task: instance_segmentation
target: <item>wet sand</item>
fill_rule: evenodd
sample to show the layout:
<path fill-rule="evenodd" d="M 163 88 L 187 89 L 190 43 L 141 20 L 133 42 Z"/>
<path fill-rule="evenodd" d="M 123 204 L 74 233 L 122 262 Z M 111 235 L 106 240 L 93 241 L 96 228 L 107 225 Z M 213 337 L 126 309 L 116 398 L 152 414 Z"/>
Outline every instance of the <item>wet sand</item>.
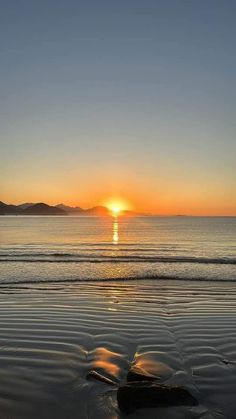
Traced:
<path fill-rule="evenodd" d="M 75 419 L 111 419 L 127 417 L 118 410 L 116 398 L 117 388 L 87 378 L 88 371 L 94 369 L 108 377 L 125 383 L 130 364 L 133 360 L 151 373 L 159 375 L 161 383 L 184 385 L 197 399 L 200 405 L 192 407 L 174 407 L 136 410 L 129 418 L 189 419 L 194 418 L 225 418 L 236 419 L 236 284 L 225 282 L 141 280 L 124 282 L 118 281 L 0 286 L 0 419 L 42 419 Z"/>

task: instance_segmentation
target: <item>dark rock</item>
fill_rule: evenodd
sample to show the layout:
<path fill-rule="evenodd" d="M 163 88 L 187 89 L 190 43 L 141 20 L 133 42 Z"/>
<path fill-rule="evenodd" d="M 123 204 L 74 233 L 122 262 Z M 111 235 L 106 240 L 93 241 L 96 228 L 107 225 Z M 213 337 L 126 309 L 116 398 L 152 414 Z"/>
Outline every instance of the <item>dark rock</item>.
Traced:
<path fill-rule="evenodd" d="M 139 367 L 134 365 L 135 366 L 131 366 L 130 370 L 128 371 L 127 378 L 127 382 L 147 381 L 151 381 L 151 382 L 160 380 L 160 377 L 153 375 L 149 373 L 143 369 Z"/>
<path fill-rule="evenodd" d="M 117 386 L 119 384 L 111 379 L 106 377 L 94 370 L 90 370 L 92 371 L 89 371 L 86 377 L 88 379 L 93 379 L 104 383 L 105 384 L 113 386 Z"/>
<path fill-rule="evenodd" d="M 177 386 L 174 387 L 161 385 L 153 382 L 144 381 L 142 382 L 133 382 L 118 388 L 117 397 L 118 405 L 121 411 L 125 413 L 130 413 L 134 411 L 138 408 L 153 408 L 163 406 L 174 406 L 183 405 L 192 406 L 198 404 L 197 400 L 185 389 L 181 387 Z"/>

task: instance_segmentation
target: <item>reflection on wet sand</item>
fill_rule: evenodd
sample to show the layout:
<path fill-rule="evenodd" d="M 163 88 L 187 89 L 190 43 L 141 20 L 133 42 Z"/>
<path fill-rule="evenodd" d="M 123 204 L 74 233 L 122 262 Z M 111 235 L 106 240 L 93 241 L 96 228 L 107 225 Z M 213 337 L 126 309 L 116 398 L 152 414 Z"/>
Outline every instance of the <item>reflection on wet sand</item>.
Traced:
<path fill-rule="evenodd" d="M 100 348 L 96 348 L 94 352 L 94 356 L 93 369 L 98 370 L 99 370 L 103 373 L 109 374 L 109 375 L 117 378 L 119 376 L 120 368 L 117 364 L 119 362 L 119 358 L 123 358 L 120 354 L 113 352 L 108 349 L 104 347 L 98 347 Z"/>
<path fill-rule="evenodd" d="M 145 375 L 153 375 L 157 376 L 160 380 L 165 380 L 169 378 L 173 373 L 174 372 L 170 366 L 163 362 L 160 362 L 158 358 L 160 358 L 161 354 L 155 351 L 151 351 L 153 352 L 140 353 L 136 353 L 134 357 L 134 360 L 131 365 L 141 373 Z"/>

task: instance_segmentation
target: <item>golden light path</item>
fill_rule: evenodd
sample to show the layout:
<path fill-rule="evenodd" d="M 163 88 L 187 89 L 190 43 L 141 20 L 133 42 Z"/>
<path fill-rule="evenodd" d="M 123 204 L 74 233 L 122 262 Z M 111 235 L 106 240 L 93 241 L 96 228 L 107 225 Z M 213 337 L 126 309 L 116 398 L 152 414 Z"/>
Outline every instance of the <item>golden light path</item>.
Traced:
<path fill-rule="evenodd" d="M 123 198 L 119 198 L 115 197 L 117 198 L 109 198 L 103 201 L 101 205 L 105 205 L 108 208 L 110 212 L 113 217 L 112 230 L 112 241 L 115 246 L 119 243 L 119 216 L 125 215 L 124 211 L 129 210 L 132 208 L 129 202 Z"/>
<path fill-rule="evenodd" d="M 119 229 L 118 218 L 116 217 L 114 217 L 113 226 L 113 244 L 118 244 L 119 240 Z"/>

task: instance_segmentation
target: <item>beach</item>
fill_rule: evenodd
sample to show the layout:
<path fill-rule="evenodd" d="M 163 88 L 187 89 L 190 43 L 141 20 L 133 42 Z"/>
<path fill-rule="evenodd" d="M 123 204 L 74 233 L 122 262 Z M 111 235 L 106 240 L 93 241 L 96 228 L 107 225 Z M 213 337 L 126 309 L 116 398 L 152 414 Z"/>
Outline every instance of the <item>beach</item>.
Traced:
<path fill-rule="evenodd" d="M 236 216 L 235 171 L 236 59 L 235 50 L 236 28 L 236 1 L 162 1 L 147 0 L 96 1 L 56 0 L 45 1 L 1 1 L 0 49 L 1 53 L 0 144 L 0 419 L 236 419 Z"/>
<path fill-rule="evenodd" d="M 64 283 L 0 285 L 0 331 L 0 418 L 71 418 L 112 419 L 126 417 L 117 406 L 117 386 L 125 383 L 130 365 L 134 360 L 152 373 L 159 376 L 160 382 L 169 385 L 182 385 L 198 400 L 198 406 L 161 407 L 146 409 L 138 409 L 127 417 L 134 418 L 160 418 L 164 419 L 195 418 L 235 418 L 236 406 L 235 394 L 236 386 L 236 284 L 229 282 L 186 281 L 141 279 L 134 281 L 107 281 Z M 107 377 L 116 380 L 119 384 L 115 387 L 90 378 L 86 375 L 93 369 Z"/>

